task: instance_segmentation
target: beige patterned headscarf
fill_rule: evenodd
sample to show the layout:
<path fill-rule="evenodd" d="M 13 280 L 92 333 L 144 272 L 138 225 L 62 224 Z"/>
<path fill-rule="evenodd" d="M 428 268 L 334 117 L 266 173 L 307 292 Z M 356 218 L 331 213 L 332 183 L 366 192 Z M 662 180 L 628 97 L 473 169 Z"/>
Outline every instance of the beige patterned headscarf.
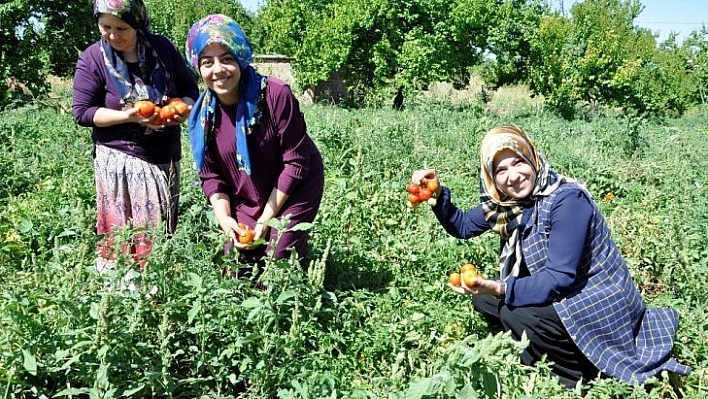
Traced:
<path fill-rule="evenodd" d="M 499 261 L 501 278 L 505 279 L 511 275 L 517 276 L 522 256 L 518 236 L 518 232 L 524 208 L 533 204 L 537 197 L 550 195 L 560 184 L 572 180 L 558 174 L 549 168 L 545 160 L 537 151 L 535 145 L 529 136 L 520 128 L 514 125 L 505 125 L 492 129 L 487 133 L 482 142 L 480 152 L 481 169 L 480 174 L 480 200 L 484 211 L 484 215 L 492 230 L 500 234 L 504 242 Z M 528 198 L 522 199 L 516 199 L 504 193 L 496 186 L 494 176 L 494 158 L 501 151 L 507 149 L 512 150 L 531 166 L 536 175 L 534 187 Z"/>

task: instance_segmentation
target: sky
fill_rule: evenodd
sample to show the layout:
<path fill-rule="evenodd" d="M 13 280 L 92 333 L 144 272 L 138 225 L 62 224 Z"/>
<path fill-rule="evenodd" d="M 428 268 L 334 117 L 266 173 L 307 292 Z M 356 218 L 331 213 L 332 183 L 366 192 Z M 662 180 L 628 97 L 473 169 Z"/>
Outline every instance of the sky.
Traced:
<path fill-rule="evenodd" d="M 659 35 L 659 41 L 665 40 L 672 31 L 678 33 L 678 42 L 681 43 L 684 38 L 686 38 L 691 31 L 698 30 L 704 24 L 708 25 L 708 0 L 639 0 L 645 6 L 644 10 L 635 21 L 636 25 L 644 27 Z M 240 0 L 241 3 L 247 10 L 256 11 L 261 4 L 263 4 L 263 0 Z M 571 4 L 576 1 L 570 0 L 550 0 L 551 4 L 563 2 L 566 9 L 569 9 Z"/>

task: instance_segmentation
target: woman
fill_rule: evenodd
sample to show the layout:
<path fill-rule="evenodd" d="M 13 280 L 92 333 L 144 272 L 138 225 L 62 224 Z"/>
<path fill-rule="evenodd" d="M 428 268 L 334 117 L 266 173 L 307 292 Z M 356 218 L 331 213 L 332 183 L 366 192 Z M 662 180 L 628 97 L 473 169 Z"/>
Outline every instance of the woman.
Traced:
<path fill-rule="evenodd" d="M 163 122 L 158 121 L 159 116 L 142 117 L 132 105 L 139 100 L 148 100 L 160 106 L 172 98 L 180 98 L 190 106 L 198 96 L 198 88 L 191 72 L 173 43 L 164 37 L 151 34 L 148 30 L 148 14 L 142 0 L 95 0 L 93 14 L 102 37 L 82 53 L 78 60 L 73 81 L 73 115 L 79 125 L 92 128 L 97 206 L 97 233 L 104 237 L 97 246 L 99 256 L 96 266 L 100 269 L 111 265 L 116 255 L 111 234 L 118 228 L 128 225 L 151 228 L 165 222 L 169 233 L 176 228 L 181 156 L 180 125 L 185 120 L 179 116 Z M 128 252 L 143 266 L 152 246 L 149 238 L 143 233 L 137 235 L 131 244 L 119 243 L 124 251 Z"/>
<path fill-rule="evenodd" d="M 258 74 L 251 64 L 252 52 L 250 43 L 237 23 L 225 15 L 210 15 L 194 24 L 189 31 L 186 46 L 186 59 L 208 87 L 201 95 L 190 114 L 189 133 L 193 154 L 204 194 L 212 206 L 220 227 L 230 240 L 225 248 L 232 246 L 238 249 L 240 260 L 245 263 L 255 263 L 268 253 L 273 243 L 277 241 L 273 254 L 276 259 L 289 257 L 293 249 L 301 259 L 307 255 L 308 231 L 291 231 L 281 232 L 268 228 L 266 223 L 273 218 L 289 217 L 289 228 L 301 222 L 313 222 L 323 194 L 324 176 L 321 154 L 306 132 L 305 121 L 297 100 L 287 85 L 280 80 Z M 254 240 L 265 239 L 268 245 L 253 245 L 239 242 L 238 237 L 246 234 L 244 227 L 255 230 Z"/>
<path fill-rule="evenodd" d="M 518 340 L 524 332 L 531 343 L 521 356 L 523 364 L 531 365 L 546 355 L 553 371 L 566 386 L 573 387 L 580 380 L 588 381 L 599 376 L 611 376 L 626 382 L 642 382 L 664 370 L 684 374 L 690 373 L 690 368 L 680 364 L 670 356 L 678 323 L 678 312 L 672 309 L 647 309 L 632 279 L 628 268 L 610 235 L 610 231 L 599 209 L 582 185 L 551 170 L 526 133 L 516 126 L 502 126 L 491 130 L 484 138 L 481 147 L 481 204 L 465 212 L 455 207 L 448 188 L 438 187 L 437 200 L 433 210 L 446 232 L 464 240 L 492 230 L 500 235 L 503 243 L 500 258 L 500 280 L 478 279 L 476 286 L 449 286 L 457 294 L 474 294 L 472 306 L 494 325 L 508 331 Z M 413 172 L 412 181 L 417 184 L 423 179 L 439 180 L 435 170 L 421 170 Z"/>

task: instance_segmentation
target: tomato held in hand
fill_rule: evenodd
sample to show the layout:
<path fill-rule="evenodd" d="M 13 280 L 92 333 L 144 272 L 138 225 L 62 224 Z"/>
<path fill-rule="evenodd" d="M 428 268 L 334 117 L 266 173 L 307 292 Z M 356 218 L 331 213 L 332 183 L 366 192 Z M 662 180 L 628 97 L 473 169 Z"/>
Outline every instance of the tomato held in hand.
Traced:
<path fill-rule="evenodd" d="M 183 101 L 181 99 L 179 100 L 173 101 L 172 105 L 175 109 L 177 113 L 177 114 L 184 118 L 185 118 L 189 115 L 190 109 L 188 105 Z"/>
<path fill-rule="evenodd" d="M 462 279 L 467 287 L 473 287 L 477 286 L 480 278 L 480 275 L 475 271 L 477 270 L 466 270 L 462 275 Z"/>
<path fill-rule="evenodd" d="M 239 243 L 244 244 L 248 244 L 252 242 L 254 238 L 255 234 L 255 230 L 250 229 L 250 228 L 243 223 L 239 222 L 238 225 L 244 232 L 244 234 L 242 235 L 238 235 L 238 239 Z"/>
<path fill-rule="evenodd" d="M 150 101 L 145 100 L 135 101 L 134 106 L 137 110 L 136 114 L 143 117 L 147 118 L 151 116 L 155 113 L 155 105 Z"/>
<path fill-rule="evenodd" d="M 473 270 L 476 274 L 477 273 L 477 269 L 476 268 L 473 264 L 469 263 L 467 263 L 463 265 L 460 270 L 460 273 L 464 273 L 469 270 Z"/>
<path fill-rule="evenodd" d="M 431 191 L 426 188 L 422 188 L 418 194 L 418 198 L 422 201 L 426 201 L 432 197 L 432 195 Z"/>
<path fill-rule="evenodd" d="M 420 186 L 414 183 L 409 183 L 406 189 L 409 194 L 413 194 L 416 195 L 418 194 L 420 190 Z"/>
<path fill-rule="evenodd" d="M 155 117 L 151 124 L 156 125 L 161 125 L 165 122 L 161 115 L 161 108 L 158 106 L 156 106 L 155 109 Z"/>
<path fill-rule="evenodd" d="M 438 182 L 435 180 L 428 180 L 426 183 L 426 188 L 433 194 L 438 190 L 439 186 Z"/>
<path fill-rule="evenodd" d="M 455 272 L 455 273 L 450 274 L 449 279 L 450 284 L 451 284 L 454 286 L 460 286 L 461 282 L 461 276 L 460 274 Z"/>
<path fill-rule="evenodd" d="M 173 105 L 166 105 L 161 109 L 160 113 L 160 117 L 164 120 L 172 120 L 177 115 L 177 111 Z"/>

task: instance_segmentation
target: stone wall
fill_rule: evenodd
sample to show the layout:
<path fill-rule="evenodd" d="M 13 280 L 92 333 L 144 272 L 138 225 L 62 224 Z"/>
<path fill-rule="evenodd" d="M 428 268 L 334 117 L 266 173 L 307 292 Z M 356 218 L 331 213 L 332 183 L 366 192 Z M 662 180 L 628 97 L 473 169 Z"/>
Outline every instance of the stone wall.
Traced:
<path fill-rule="evenodd" d="M 276 77 L 281 80 L 290 85 L 299 101 L 307 103 L 320 102 L 326 102 L 335 104 L 347 98 L 347 90 L 342 79 L 335 73 L 328 81 L 320 83 L 316 86 L 303 89 L 297 83 L 291 64 L 291 58 L 283 55 L 272 54 L 270 55 L 254 55 L 253 65 L 259 73 Z"/>

